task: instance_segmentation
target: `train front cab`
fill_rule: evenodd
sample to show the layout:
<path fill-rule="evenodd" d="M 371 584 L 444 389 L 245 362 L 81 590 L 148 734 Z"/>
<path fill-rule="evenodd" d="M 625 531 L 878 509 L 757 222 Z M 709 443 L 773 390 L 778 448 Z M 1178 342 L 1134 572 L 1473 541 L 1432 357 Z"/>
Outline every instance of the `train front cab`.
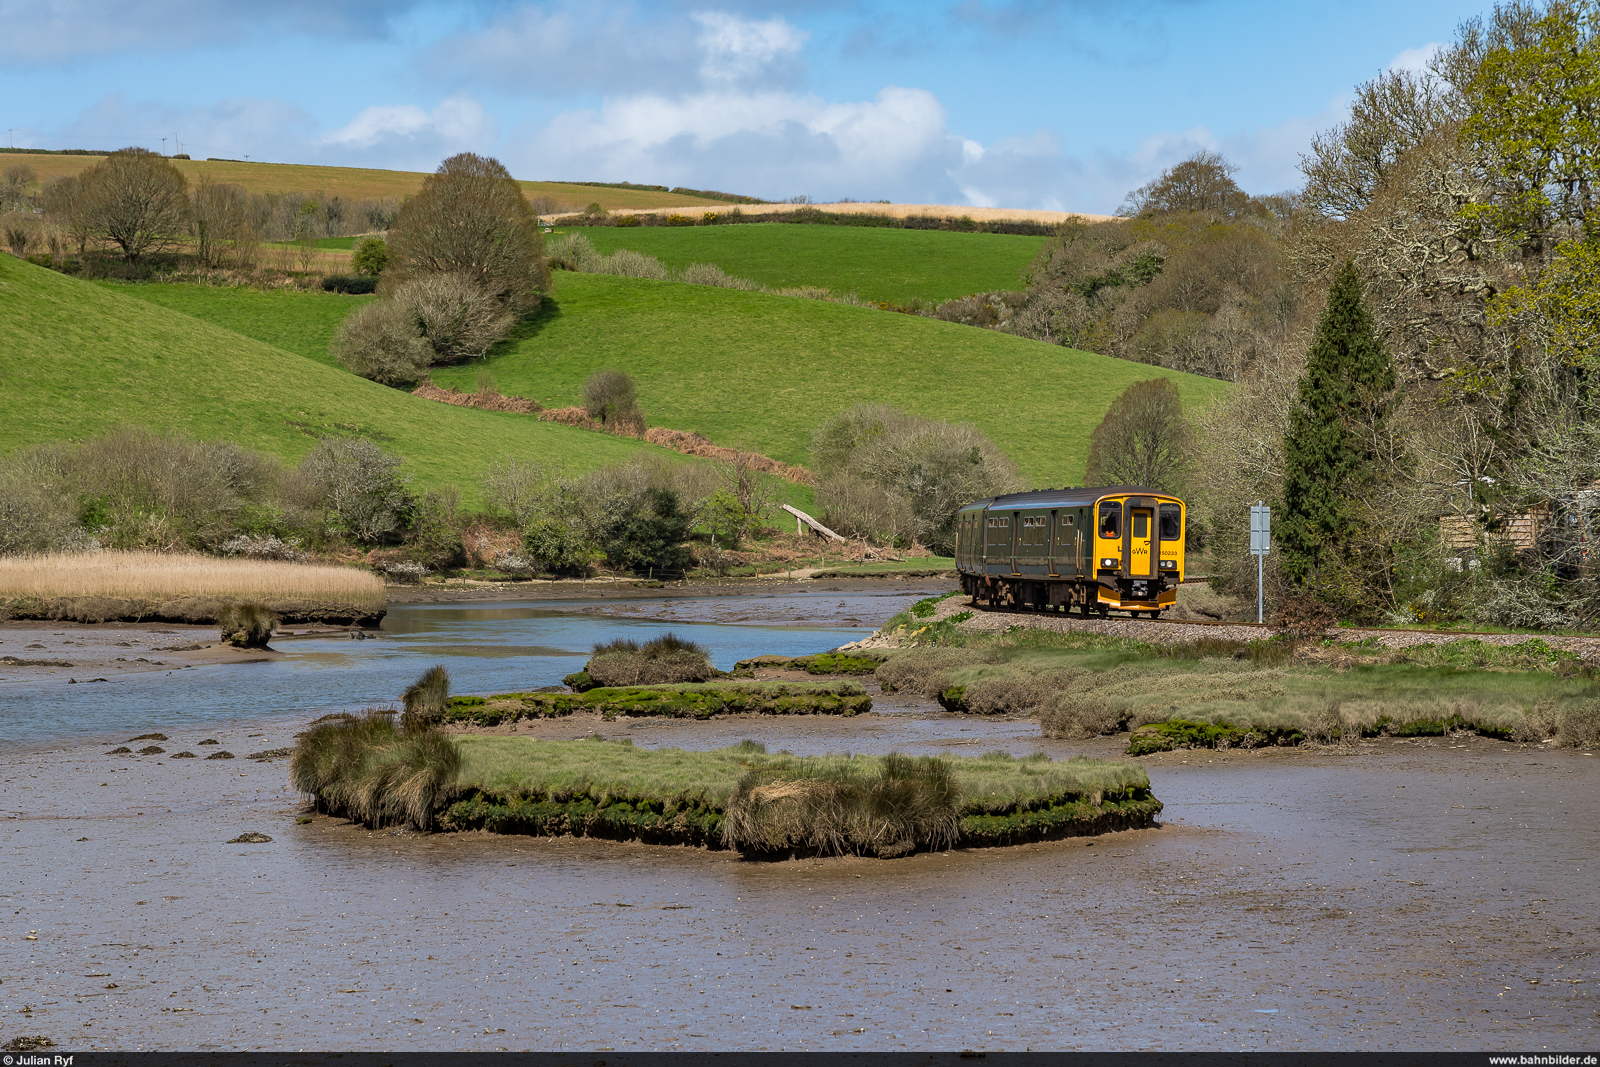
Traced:
<path fill-rule="evenodd" d="M 1101 497 L 1095 504 L 1095 556 L 1096 600 L 1101 611 L 1115 610 L 1160 612 L 1174 604 L 1184 568 L 1185 505 L 1175 497 L 1142 494 Z"/>

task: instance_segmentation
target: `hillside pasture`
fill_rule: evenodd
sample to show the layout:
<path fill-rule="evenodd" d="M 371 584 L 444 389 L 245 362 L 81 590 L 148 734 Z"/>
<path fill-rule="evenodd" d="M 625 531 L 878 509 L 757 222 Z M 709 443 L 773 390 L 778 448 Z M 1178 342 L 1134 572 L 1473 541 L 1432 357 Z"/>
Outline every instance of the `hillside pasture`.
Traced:
<path fill-rule="evenodd" d="M 542 422 L 518 415 L 437 404 L 387 388 L 186 314 L 0 255 L 0 347 L 4 384 L 0 391 L 0 453 L 45 441 L 82 440 L 124 423 L 183 431 L 203 439 L 225 439 L 296 463 L 324 436 L 363 435 L 403 457 L 418 489 L 458 487 L 465 504 L 475 504 L 480 476 L 490 463 L 512 456 L 563 465 L 577 472 L 623 461 L 642 452 L 679 459 L 676 454 L 635 441 Z M 283 320 L 314 318 L 303 330 L 322 330 L 333 317 L 324 313 L 336 297 L 294 293 L 296 300 L 258 304 L 253 314 L 265 319 L 279 306 Z M 210 296 L 212 311 L 226 307 L 244 290 L 192 288 Z"/>
<path fill-rule="evenodd" d="M 1034 485 L 1066 485 L 1082 480 L 1090 434 L 1117 395 L 1135 380 L 1170 377 L 1189 408 L 1208 403 L 1229 388 L 1223 382 L 922 317 L 793 297 L 597 275 L 559 273 L 556 293 L 533 326 L 478 365 L 435 370 L 437 383 L 471 392 L 480 368 L 493 374 L 502 392 L 534 398 L 549 408 L 579 403 L 583 381 L 597 369 L 616 368 L 633 376 L 649 424 L 702 433 L 719 444 L 755 451 L 789 463 L 809 464 L 811 434 L 822 422 L 859 401 L 886 403 L 934 418 L 976 424 L 1016 461 Z"/>
<path fill-rule="evenodd" d="M 572 227 L 607 255 L 623 247 L 654 256 L 675 271 L 694 263 L 714 263 L 728 273 L 773 288 L 817 287 L 904 306 L 916 299 L 933 303 L 978 292 L 1022 288 L 1022 275 L 1047 241 L 1044 237 L 939 231 L 789 224 L 742 224 L 686 227 Z"/>
<path fill-rule="evenodd" d="M 1209 403 L 1229 387 L 1222 382 L 926 318 L 805 299 L 681 284 L 558 272 L 557 291 L 537 318 L 483 362 L 434 370 L 436 383 L 471 392 L 481 370 L 493 375 L 500 392 L 535 399 L 549 408 L 579 404 L 583 380 L 598 369 L 615 368 L 634 376 L 649 424 L 702 433 L 718 444 L 755 451 L 789 463 L 809 464 L 811 434 L 821 422 L 858 401 L 883 402 L 936 418 L 973 422 L 992 437 L 1038 486 L 1072 484 L 1082 479 L 1089 435 L 1119 393 L 1133 382 L 1159 376 L 1173 379 L 1188 407 Z M 115 286 L 117 293 L 170 308 L 327 365 L 327 373 L 340 374 L 325 350 L 344 314 L 369 298 L 318 293 L 143 284 Z"/>

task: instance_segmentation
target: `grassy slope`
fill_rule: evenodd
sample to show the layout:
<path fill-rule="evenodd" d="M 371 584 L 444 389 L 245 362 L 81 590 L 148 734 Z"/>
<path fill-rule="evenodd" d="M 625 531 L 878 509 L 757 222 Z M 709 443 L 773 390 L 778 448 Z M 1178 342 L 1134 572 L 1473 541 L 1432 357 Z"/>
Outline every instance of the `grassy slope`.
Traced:
<path fill-rule="evenodd" d="M 777 288 L 810 285 L 904 305 L 915 299 L 940 301 L 980 291 L 1018 288 L 1020 276 L 1048 239 L 1041 237 L 810 225 L 744 224 L 715 226 L 630 228 L 578 227 L 604 254 L 624 247 L 655 256 L 675 270 L 694 262 L 712 262 L 731 274 Z"/>
<path fill-rule="evenodd" d="M 1132 382 L 1159 376 L 1172 378 L 1190 406 L 1211 400 L 1228 388 L 1224 383 L 988 331 L 912 316 L 801 299 L 670 283 L 560 273 L 558 294 L 539 328 L 487 363 L 503 392 L 536 398 L 550 407 L 577 402 L 583 380 L 600 368 L 617 368 L 634 376 L 650 424 L 701 432 L 720 444 L 748 448 L 788 462 L 809 462 L 811 434 L 820 423 L 858 401 L 879 401 L 937 418 L 975 423 L 995 440 L 1037 485 L 1071 484 L 1082 478 L 1089 435 L 1116 396 Z M 476 367 L 439 370 L 435 380 L 459 388 L 474 389 Z"/>
<path fill-rule="evenodd" d="M 402 198 L 418 191 L 426 174 L 415 172 L 274 163 L 192 160 L 173 160 L 193 187 L 204 177 L 214 183 L 235 183 L 254 193 L 309 192 L 319 191 L 348 198 Z M 695 206 L 726 209 L 726 202 L 674 194 L 576 185 L 562 182 L 519 181 L 528 197 L 548 196 L 561 203 L 581 206 L 597 201 L 610 210 L 653 207 Z M 0 170 L 20 162 L 34 168 L 41 183 L 56 175 L 75 174 L 102 160 L 103 156 L 0 154 Z"/>
<path fill-rule="evenodd" d="M 0 255 L 0 452 L 53 439 L 81 439 L 123 422 L 180 429 L 203 438 L 224 438 L 296 461 L 326 433 L 365 433 L 405 457 L 420 487 L 456 485 L 469 500 L 485 465 L 503 456 L 558 457 L 578 469 L 618 461 L 648 446 L 513 415 L 450 407 L 417 399 L 204 322 Z"/>
<path fill-rule="evenodd" d="M 987 331 L 915 317 L 801 299 L 600 276 L 559 273 L 557 298 L 537 329 L 484 364 L 435 371 L 439 383 L 474 390 L 478 371 L 487 366 L 503 392 L 532 397 L 552 407 L 578 402 L 583 380 L 596 369 L 615 366 L 635 376 L 650 424 L 702 432 L 719 443 L 748 448 L 791 462 L 808 462 L 810 433 L 822 421 L 858 400 L 882 401 L 940 418 L 975 422 L 1013 456 L 1036 485 L 1068 484 L 1081 480 L 1089 435 L 1115 396 L 1131 382 L 1160 375 L 1173 378 L 1188 404 L 1204 403 L 1227 388 L 1219 382 Z M 179 285 L 131 285 L 117 290 L 180 311 L 319 361 L 331 362 L 325 351 L 341 312 L 364 299 L 317 293 L 272 292 Z"/>
<path fill-rule="evenodd" d="M 108 289 L 182 313 L 331 367 L 337 366 L 328 349 L 339 324 L 352 310 L 376 298 L 320 292 L 211 287 L 189 284 L 135 283 L 103 282 Z"/>

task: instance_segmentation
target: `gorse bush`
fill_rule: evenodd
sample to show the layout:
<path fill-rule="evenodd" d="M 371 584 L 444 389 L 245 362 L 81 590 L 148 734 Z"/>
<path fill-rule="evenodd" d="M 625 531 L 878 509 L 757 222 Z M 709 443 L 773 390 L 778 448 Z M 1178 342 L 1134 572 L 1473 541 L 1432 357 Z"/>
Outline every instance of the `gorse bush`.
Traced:
<path fill-rule="evenodd" d="M 358 243 L 352 253 L 351 268 L 357 275 L 376 277 L 382 273 L 388 262 L 388 245 L 382 237 L 366 237 Z"/>

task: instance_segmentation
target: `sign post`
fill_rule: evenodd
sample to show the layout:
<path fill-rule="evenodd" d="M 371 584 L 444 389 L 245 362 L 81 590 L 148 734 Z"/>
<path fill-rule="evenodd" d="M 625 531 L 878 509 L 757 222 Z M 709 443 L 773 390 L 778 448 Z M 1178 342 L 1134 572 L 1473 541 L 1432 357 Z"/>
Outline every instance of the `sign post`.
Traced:
<path fill-rule="evenodd" d="M 1251 507 L 1250 524 L 1250 552 L 1258 558 L 1258 623 L 1264 623 L 1264 594 L 1263 589 L 1264 559 L 1271 551 L 1271 508 L 1260 501 Z"/>

